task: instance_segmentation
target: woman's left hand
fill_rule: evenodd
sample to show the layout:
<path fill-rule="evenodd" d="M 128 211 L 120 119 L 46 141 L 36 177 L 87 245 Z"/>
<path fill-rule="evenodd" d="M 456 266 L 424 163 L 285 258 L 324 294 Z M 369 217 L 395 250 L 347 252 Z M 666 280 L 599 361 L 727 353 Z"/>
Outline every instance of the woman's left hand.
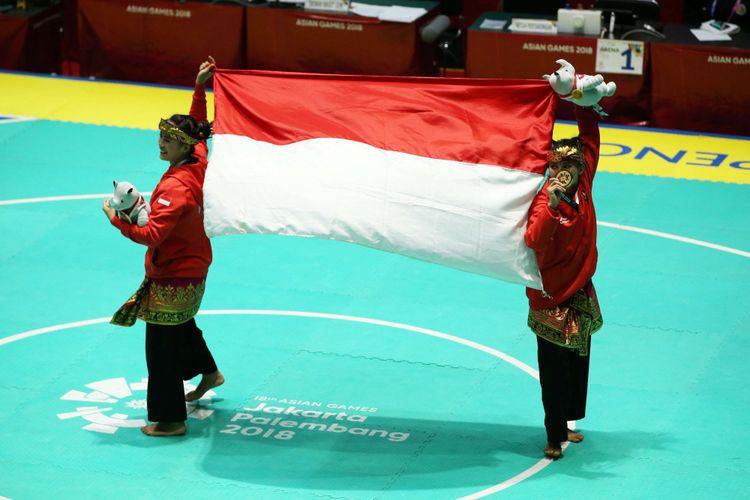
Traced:
<path fill-rule="evenodd" d="M 116 215 L 116 211 L 109 205 L 108 200 L 104 200 L 102 209 L 105 214 L 107 218 L 107 220 L 111 221 Z"/>

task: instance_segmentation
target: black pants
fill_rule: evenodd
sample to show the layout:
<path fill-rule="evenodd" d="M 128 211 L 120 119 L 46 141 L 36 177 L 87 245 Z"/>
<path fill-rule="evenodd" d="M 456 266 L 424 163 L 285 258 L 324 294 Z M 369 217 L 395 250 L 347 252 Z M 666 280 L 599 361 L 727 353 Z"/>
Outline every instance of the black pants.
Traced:
<path fill-rule="evenodd" d="M 537 336 L 539 372 L 542 391 L 542 398 L 545 414 L 545 426 L 547 434 L 547 440 L 552 443 L 559 443 L 567 441 L 567 420 L 579 420 L 585 417 L 587 393 L 591 339 L 589 337 L 589 356 L 579 356 L 575 350 L 559 346 Z"/>
<path fill-rule="evenodd" d="M 202 332 L 197 326 L 193 318 L 186 322 L 178 325 L 161 325 L 146 323 L 146 359 L 149 377 L 147 395 L 148 420 L 158 422 L 178 422 L 185 421 L 187 417 L 183 381 L 191 379 L 199 374 L 214 373 L 217 369 L 215 362 L 203 338 Z"/>

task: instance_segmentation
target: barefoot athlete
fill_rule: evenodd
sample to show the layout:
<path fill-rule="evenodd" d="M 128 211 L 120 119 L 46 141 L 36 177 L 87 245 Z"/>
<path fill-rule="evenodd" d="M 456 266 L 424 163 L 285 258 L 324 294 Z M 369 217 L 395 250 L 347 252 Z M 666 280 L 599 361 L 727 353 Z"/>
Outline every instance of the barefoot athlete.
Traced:
<path fill-rule="evenodd" d="M 591 337 L 602 325 L 602 318 L 592 280 L 597 262 L 595 211 L 591 191 L 599 157 L 600 144 L 597 113 L 593 109 L 575 106 L 579 137 L 554 141 L 549 156 L 549 179 L 532 202 L 524 241 L 536 254 L 545 291 L 526 288 L 530 306 L 528 324 L 537 337 L 539 372 L 547 438 L 544 455 L 555 459 L 562 456 L 561 442 L 581 442 L 584 435 L 567 429 L 567 422 L 585 418 Z"/>
<path fill-rule="evenodd" d="M 122 221 L 105 200 L 103 210 L 112 225 L 119 229 L 124 236 L 148 247 L 145 258 L 146 277 L 136 292 L 114 315 L 111 322 L 123 326 L 132 326 L 138 318 L 146 322 L 146 361 L 149 375 L 147 393 L 148 420 L 155 423 L 140 428 L 148 436 L 180 436 L 186 433 L 186 401 L 198 400 L 210 389 L 221 385 L 224 381 L 194 319 L 202 300 L 208 269 L 212 259 L 211 244 L 204 231 L 202 187 L 207 166 L 207 139 L 211 134 L 211 126 L 207 121 L 205 83 L 213 74 L 215 62 L 211 56 L 199 66 L 189 115 L 175 115 L 159 123 L 160 136 L 158 141 L 161 159 L 169 162 L 169 167 L 154 190 L 151 199 L 152 210 L 147 224 L 142 227 Z M 201 373 L 202 378 L 196 390 L 184 394 L 183 380 L 189 380 Z"/>

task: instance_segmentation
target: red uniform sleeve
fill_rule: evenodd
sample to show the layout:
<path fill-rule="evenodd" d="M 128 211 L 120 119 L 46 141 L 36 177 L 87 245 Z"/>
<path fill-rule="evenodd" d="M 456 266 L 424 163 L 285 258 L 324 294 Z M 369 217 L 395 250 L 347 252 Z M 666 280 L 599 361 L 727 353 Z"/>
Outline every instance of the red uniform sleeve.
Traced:
<path fill-rule="evenodd" d="M 189 115 L 198 121 L 207 121 L 207 105 L 205 89 L 204 85 L 198 85 L 196 84 L 192 98 L 192 102 Z"/>
<path fill-rule="evenodd" d="M 584 108 L 579 106 L 575 106 L 575 112 L 579 130 L 579 135 L 584 147 L 584 153 L 586 161 L 586 166 L 592 177 L 596 171 L 598 164 L 600 147 L 599 116 L 592 107 Z"/>
<path fill-rule="evenodd" d="M 556 231 L 560 224 L 560 212 L 549 207 L 548 202 L 548 198 L 545 191 L 540 191 L 537 195 L 533 202 L 529 212 L 529 218 L 526 231 L 524 237 L 526 245 L 533 250 L 540 250 L 546 247 L 553 238 Z"/>
<path fill-rule="evenodd" d="M 207 106 L 205 88 L 203 85 L 196 85 L 192 98 L 192 102 L 190 112 L 190 116 L 199 121 L 207 121 Z M 200 141 L 194 148 L 194 154 L 200 161 L 205 162 L 208 154 L 208 150 L 206 141 Z"/>
<path fill-rule="evenodd" d="M 166 179 L 158 186 L 151 199 L 151 211 L 148 222 L 145 226 L 140 227 L 135 224 L 128 224 L 116 217 L 112 218 L 110 222 L 121 231 L 123 235 L 135 242 L 150 247 L 156 247 L 167 237 L 175 226 L 187 204 L 188 196 L 186 188 L 177 181 Z"/>

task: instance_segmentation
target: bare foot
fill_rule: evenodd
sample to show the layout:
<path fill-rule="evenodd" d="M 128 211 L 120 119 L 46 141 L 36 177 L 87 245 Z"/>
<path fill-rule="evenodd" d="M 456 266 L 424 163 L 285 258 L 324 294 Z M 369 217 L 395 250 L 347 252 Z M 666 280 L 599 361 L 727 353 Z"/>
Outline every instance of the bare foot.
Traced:
<path fill-rule="evenodd" d="M 579 443 L 584 440 L 584 436 L 582 433 L 574 431 L 573 431 L 569 429 L 567 431 L 567 440 L 574 443 Z"/>
<path fill-rule="evenodd" d="M 548 458 L 555 459 L 555 460 L 562 457 L 562 451 L 560 443 L 553 443 L 547 442 L 547 446 L 544 449 L 544 455 Z"/>
<path fill-rule="evenodd" d="M 195 390 L 188 392 L 185 396 L 185 400 L 189 402 L 199 400 L 204 394 L 210 390 L 223 384 L 225 379 L 219 370 L 209 374 L 204 374 L 199 384 Z"/>
<path fill-rule="evenodd" d="M 174 422 L 170 423 L 161 423 L 151 424 L 141 427 L 141 430 L 145 435 L 158 437 L 167 436 L 183 436 L 186 432 L 186 426 L 184 422 Z"/>

